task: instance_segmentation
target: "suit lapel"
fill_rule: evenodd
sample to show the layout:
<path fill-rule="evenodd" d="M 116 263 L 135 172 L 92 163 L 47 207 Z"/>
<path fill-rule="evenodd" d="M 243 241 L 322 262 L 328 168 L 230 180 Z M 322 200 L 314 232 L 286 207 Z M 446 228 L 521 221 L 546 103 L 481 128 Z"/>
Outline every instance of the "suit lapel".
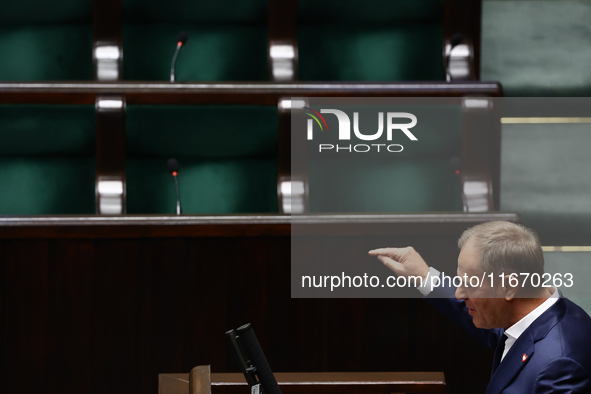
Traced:
<path fill-rule="evenodd" d="M 517 340 L 493 373 L 491 380 L 486 390 L 486 394 L 498 394 L 512 381 L 530 359 L 534 352 L 534 341 L 530 331 L 525 331 Z"/>
<path fill-rule="evenodd" d="M 554 326 L 564 317 L 567 307 L 564 299 L 560 298 L 556 303 L 531 324 L 515 342 L 503 360 L 493 372 L 492 377 L 485 394 L 498 394 L 502 392 L 520 372 L 524 366 L 528 363 L 534 353 L 535 342 L 543 339 Z"/>
<path fill-rule="evenodd" d="M 505 344 L 507 337 L 504 333 L 504 330 L 502 330 L 500 336 L 499 340 L 496 347 L 493 361 L 493 365 L 491 375 L 491 379 L 494 374 L 500 363 L 502 355 L 504 351 Z"/>

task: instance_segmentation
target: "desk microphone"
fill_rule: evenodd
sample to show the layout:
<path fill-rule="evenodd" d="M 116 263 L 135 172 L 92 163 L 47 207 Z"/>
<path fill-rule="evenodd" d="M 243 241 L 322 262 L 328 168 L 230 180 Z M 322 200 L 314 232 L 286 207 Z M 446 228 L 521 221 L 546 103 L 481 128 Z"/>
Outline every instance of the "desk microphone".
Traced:
<path fill-rule="evenodd" d="M 178 34 L 177 39 L 177 46 L 174 54 L 172 60 L 170 74 L 170 82 L 175 82 L 175 66 L 178 55 L 182 46 L 187 43 L 188 37 L 188 33 L 184 31 Z"/>
<path fill-rule="evenodd" d="M 168 160 L 168 167 L 173 177 L 175 185 L 176 199 L 176 214 L 181 216 L 182 212 L 181 207 L 179 187 L 178 176 L 179 165 L 177 160 L 174 158 L 172 158 Z"/>
<path fill-rule="evenodd" d="M 255 368 L 256 374 L 263 389 L 263 394 L 282 394 L 282 393 L 255 334 L 250 324 L 246 324 L 235 330 L 239 341 L 247 357 Z"/>
<path fill-rule="evenodd" d="M 463 210 L 464 212 L 468 212 L 468 209 L 464 192 L 463 187 L 461 176 L 461 160 L 459 157 L 455 156 L 450 159 L 450 166 L 459 179 L 461 191 L 461 195 Z"/>
<path fill-rule="evenodd" d="M 233 329 L 226 332 L 226 336 L 231 349 L 232 349 L 234 356 L 248 384 L 251 389 L 251 394 L 261 394 L 261 384 L 258 380 L 256 367 L 254 367 L 245 352 L 241 344 L 236 330 Z"/>

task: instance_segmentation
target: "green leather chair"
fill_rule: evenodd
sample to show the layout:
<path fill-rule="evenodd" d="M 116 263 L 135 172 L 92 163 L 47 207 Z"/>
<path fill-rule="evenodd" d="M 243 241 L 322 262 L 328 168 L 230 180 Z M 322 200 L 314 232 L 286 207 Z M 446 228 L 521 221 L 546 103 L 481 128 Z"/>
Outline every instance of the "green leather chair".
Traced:
<path fill-rule="evenodd" d="M 0 105 L 0 215 L 82 214 L 94 214 L 95 144 L 95 115 L 93 106 L 27 105 Z"/>

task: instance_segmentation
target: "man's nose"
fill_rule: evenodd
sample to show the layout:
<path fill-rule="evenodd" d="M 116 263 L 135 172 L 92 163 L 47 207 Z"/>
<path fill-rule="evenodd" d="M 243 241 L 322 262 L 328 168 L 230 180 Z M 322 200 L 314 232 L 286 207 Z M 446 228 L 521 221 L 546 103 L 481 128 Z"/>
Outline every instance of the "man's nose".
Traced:
<path fill-rule="evenodd" d="M 466 289 L 462 286 L 460 286 L 456 288 L 455 295 L 456 299 L 460 300 L 468 298 L 467 296 Z"/>

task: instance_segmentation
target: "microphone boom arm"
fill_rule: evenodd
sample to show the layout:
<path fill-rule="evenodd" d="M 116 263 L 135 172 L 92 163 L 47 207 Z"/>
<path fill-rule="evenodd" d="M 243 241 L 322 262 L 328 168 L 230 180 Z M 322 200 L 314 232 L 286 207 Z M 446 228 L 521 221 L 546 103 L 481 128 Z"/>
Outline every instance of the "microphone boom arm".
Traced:
<path fill-rule="evenodd" d="M 178 177 L 179 176 L 175 175 L 172 177 L 174 178 L 175 188 L 177 198 L 176 205 L 176 213 L 177 215 L 181 215 L 182 213 L 180 199 L 180 195 L 179 186 Z"/>
<path fill-rule="evenodd" d="M 172 59 L 170 73 L 170 82 L 175 82 L 175 66 L 176 60 L 180 51 L 182 44 L 178 43 L 174 54 Z"/>

